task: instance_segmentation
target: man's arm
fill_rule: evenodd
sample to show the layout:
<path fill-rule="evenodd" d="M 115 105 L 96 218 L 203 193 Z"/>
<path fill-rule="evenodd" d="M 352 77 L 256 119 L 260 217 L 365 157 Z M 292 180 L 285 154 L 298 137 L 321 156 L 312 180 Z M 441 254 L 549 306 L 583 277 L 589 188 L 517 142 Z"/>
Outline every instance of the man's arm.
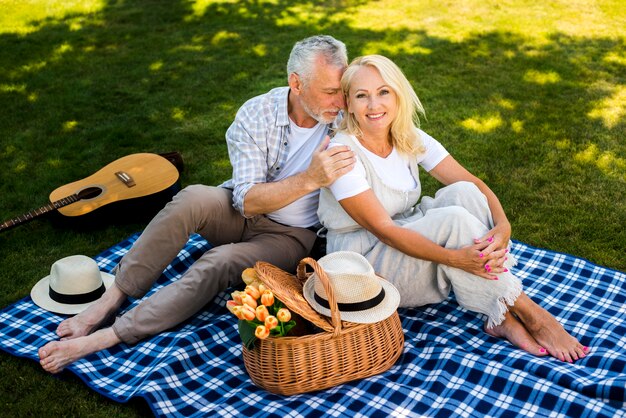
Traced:
<path fill-rule="evenodd" d="M 276 182 L 254 184 L 245 194 L 244 211 L 245 216 L 251 216 L 273 212 L 320 188 L 331 184 L 338 178 L 352 169 L 356 160 L 352 151 L 346 146 L 339 146 L 327 149 L 330 139 L 327 135 L 314 153 L 309 167 L 304 171 Z"/>

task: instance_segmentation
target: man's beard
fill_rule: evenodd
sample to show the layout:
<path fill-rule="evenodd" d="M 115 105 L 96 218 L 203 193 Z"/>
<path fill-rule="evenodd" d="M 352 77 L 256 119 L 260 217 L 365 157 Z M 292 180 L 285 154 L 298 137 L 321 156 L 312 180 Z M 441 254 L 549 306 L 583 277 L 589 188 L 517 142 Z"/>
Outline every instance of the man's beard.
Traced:
<path fill-rule="evenodd" d="M 306 103 L 305 101 L 302 101 L 301 104 L 306 113 L 314 119 L 320 123 L 325 124 L 330 124 L 334 122 L 336 118 L 336 116 L 333 117 L 325 116 L 324 115 L 325 112 L 338 112 L 340 109 L 328 109 L 320 110 L 317 112 L 313 111 Z"/>

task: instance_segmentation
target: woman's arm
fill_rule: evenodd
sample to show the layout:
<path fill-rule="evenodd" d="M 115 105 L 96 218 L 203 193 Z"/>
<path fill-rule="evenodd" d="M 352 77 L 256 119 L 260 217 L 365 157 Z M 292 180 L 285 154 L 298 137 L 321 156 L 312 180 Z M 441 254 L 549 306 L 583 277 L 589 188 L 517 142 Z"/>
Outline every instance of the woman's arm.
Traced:
<path fill-rule="evenodd" d="M 495 269 L 488 273 L 485 269 L 485 258 L 480 258 L 481 248 L 480 243 L 458 249 L 447 249 L 437 244 L 415 231 L 396 225 L 390 217 L 372 190 L 368 190 L 349 198 L 339 201 L 344 210 L 360 225 L 372 233 L 384 243 L 410 256 L 456 267 L 488 279 L 494 279 L 499 270 Z"/>
<path fill-rule="evenodd" d="M 493 191 L 481 180 L 472 174 L 454 159 L 452 156 L 448 155 L 434 168 L 429 172 L 432 176 L 443 184 L 448 185 L 460 181 L 466 181 L 474 183 L 487 198 L 488 204 L 491 211 L 494 223 L 494 227 L 483 237 L 477 237 L 476 244 L 482 243 L 484 247 L 482 250 L 484 255 L 490 254 L 495 251 L 506 249 L 508 245 L 511 234 L 511 227 L 503 208 L 499 200 Z"/>
<path fill-rule="evenodd" d="M 499 200 L 493 191 L 481 180 L 472 174 L 456 161 L 452 156 L 448 155 L 428 173 L 446 186 L 459 181 L 473 182 L 486 197 L 495 226 L 483 237 L 475 237 L 475 244 L 458 249 L 445 249 L 417 232 L 399 226 L 395 224 L 371 189 L 349 198 L 340 201 L 341 206 L 359 225 L 368 230 L 384 243 L 410 256 L 456 267 L 480 276 L 491 279 L 504 270 L 503 263 L 511 232 L 510 224 Z M 484 270 L 487 263 L 491 267 L 490 271 Z"/>

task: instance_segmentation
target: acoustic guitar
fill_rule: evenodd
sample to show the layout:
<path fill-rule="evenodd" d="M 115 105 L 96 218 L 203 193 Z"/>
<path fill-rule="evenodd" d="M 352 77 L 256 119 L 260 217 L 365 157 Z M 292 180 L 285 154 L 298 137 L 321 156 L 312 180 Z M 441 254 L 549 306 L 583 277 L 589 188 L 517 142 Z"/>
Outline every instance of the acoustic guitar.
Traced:
<path fill-rule="evenodd" d="M 129 199 L 143 197 L 160 192 L 172 186 L 178 181 L 179 172 L 175 165 L 163 156 L 149 153 L 139 153 L 126 156 L 112 162 L 90 176 L 78 181 L 61 186 L 50 193 L 49 199 L 51 203 L 0 224 L 0 232 L 26 222 L 55 210 L 65 216 L 74 217 L 86 214 L 111 203 Z"/>

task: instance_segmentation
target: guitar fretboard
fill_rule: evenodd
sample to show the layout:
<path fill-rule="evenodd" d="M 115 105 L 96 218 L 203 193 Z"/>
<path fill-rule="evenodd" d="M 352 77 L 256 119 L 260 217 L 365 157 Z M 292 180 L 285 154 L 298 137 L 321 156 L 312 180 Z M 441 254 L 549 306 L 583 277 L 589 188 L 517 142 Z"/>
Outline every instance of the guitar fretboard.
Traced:
<path fill-rule="evenodd" d="M 6 221 L 0 224 L 0 231 L 2 231 L 21 224 L 29 221 L 35 218 L 43 215 L 49 212 L 60 208 L 68 205 L 72 203 L 76 202 L 80 200 L 79 195 L 76 194 L 66 197 L 43 206 L 37 209 L 12 219 Z"/>

